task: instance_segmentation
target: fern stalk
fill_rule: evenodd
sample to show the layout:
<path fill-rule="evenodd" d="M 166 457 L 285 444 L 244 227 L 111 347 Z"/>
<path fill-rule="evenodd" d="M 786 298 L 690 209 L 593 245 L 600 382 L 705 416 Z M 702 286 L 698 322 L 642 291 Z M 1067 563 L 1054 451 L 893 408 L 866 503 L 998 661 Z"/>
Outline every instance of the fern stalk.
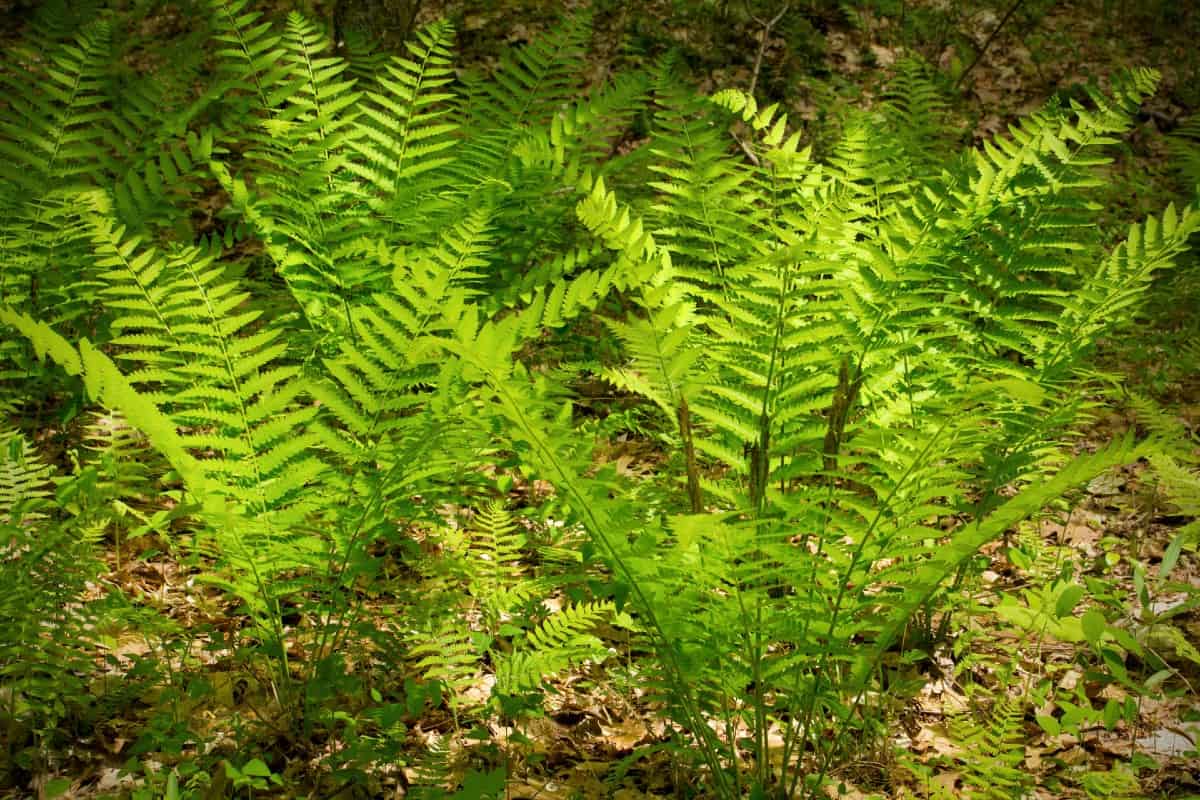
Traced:
<path fill-rule="evenodd" d="M 484 375 L 491 390 L 500 401 L 504 413 L 517 427 L 520 438 L 532 444 L 539 460 L 556 480 L 554 484 L 564 488 L 574 502 L 573 506 L 585 521 L 585 525 L 611 559 L 617 573 L 625 579 L 658 643 L 657 650 L 674 679 L 673 684 L 688 720 L 689 731 L 698 738 L 705 761 L 725 796 L 731 796 L 720 756 L 720 750 L 693 697 L 689 681 L 677 658 L 673 647 L 635 573 L 624 560 L 597 512 L 596 498 L 588 496 L 580 490 L 573 473 L 560 459 L 535 422 L 525 412 L 522 403 L 510 389 L 505 379 L 494 371 L 495 365 L 478 358 L 470 349 L 453 347 Z"/>

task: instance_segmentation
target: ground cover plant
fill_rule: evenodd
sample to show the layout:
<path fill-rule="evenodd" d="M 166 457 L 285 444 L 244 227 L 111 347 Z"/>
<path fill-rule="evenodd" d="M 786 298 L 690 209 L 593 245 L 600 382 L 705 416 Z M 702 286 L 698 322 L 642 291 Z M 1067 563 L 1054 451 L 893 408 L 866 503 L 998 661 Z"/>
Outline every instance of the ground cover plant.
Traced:
<path fill-rule="evenodd" d="M 1139 796 L 1138 755 L 1031 772 L 1024 749 L 1030 736 L 1082 740 L 1102 729 L 1137 740 L 1143 702 L 1192 701 L 1200 653 L 1180 623 L 1194 613 L 1197 489 L 1195 436 L 1155 400 L 1120 388 L 1096 360 L 1166 285 L 1188 286 L 1200 209 L 1188 194 L 1120 227 L 1102 223 L 1113 159 L 1161 80 L 1154 68 L 1114 69 L 1106 81 L 1060 93 L 979 146 L 959 146 L 944 75 L 917 57 L 901 61 L 877 104 L 845 112 L 827 141 L 744 87 L 697 90 L 678 51 L 596 80 L 587 67 L 592 15 L 579 8 L 484 71 L 455 68 L 455 24 L 430 20 L 390 54 L 295 10 L 275 19 L 244 0 L 205 0 L 176 54 L 145 74 L 120 68 L 130 34 L 100 8 L 46 4 L 5 58 L 0 154 L 0 568 L 7 591 L 0 603 L 0 784 L 21 796 L 241 797 L 520 796 L 546 774 L 545 730 L 576 713 L 562 704 L 574 692 L 607 700 L 599 730 L 627 728 L 580 795 L 628 792 L 727 797 Z M 1089 565 L 1039 539 L 1047 525 L 1067 532 L 1114 480 L 1137 468 L 1178 523 L 1154 564 L 1130 557 L 1131 597 L 1122 596 L 1115 544 Z M 940 760 L 919 759 L 897 736 L 930 676 L 963 689 Z M 1071 653 L 1059 676 L 974 648 L 991 624 Z M 1192 127 L 1181 127 L 1170 146 L 1185 182 L 1195 177 Z M 1138 425 L 1089 437 L 1115 401 L 1135 410 Z M 1028 579 L 1018 588 L 988 591 L 996 552 Z M 154 589 L 126 592 L 121 578 L 137 575 Z"/>

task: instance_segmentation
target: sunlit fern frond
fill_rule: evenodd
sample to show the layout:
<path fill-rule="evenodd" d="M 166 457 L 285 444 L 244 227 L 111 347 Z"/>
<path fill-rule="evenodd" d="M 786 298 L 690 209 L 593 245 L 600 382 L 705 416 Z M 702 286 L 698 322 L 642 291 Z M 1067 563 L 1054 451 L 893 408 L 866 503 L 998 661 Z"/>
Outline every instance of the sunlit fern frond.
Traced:
<path fill-rule="evenodd" d="M 4 209 L 0 226 L 0 302 L 15 306 L 26 306 L 66 323 L 84 315 L 96 289 L 87 276 L 85 251 L 79 235 L 74 197 L 75 187 L 105 185 L 117 166 L 112 151 L 114 113 L 107 103 L 108 69 L 111 58 L 111 30 L 102 20 L 86 27 L 73 42 L 57 45 L 43 59 L 15 54 L 3 79 L 8 89 L 8 107 L 0 127 L 0 208 Z"/>
<path fill-rule="evenodd" d="M 418 659 L 416 667 L 428 681 L 436 681 L 442 686 L 451 707 L 458 708 L 471 703 L 462 693 L 474 682 L 480 670 L 482 654 L 472 636 L 471 630 L 459 619 L 450 616 L 445 618 L 436 630 L 420 633 L 409 654 Z"/>
<path fill-rule="evenodd" d="M 593 601 L 569 606 L 550 615 L 528 633 L 526 642 L 516 645 L 513 653 L 501 659 L 497 667 L 497 689 L 503 693 L 514 694 L 539 688 L 545 680 L 586 659 L 601 660 L 608 654 L 602 642 L 591 633 L 599 621 L 612 612 L 613 608 L 610 602 Z"/>

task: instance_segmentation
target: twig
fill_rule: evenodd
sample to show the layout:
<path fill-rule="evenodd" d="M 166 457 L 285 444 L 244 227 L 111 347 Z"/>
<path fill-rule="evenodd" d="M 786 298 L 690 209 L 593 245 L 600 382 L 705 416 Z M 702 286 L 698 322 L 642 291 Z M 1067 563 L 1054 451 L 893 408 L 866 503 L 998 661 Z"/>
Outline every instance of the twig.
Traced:
<path fill-rule="evenodd" d="M 1023 4 L 1025 0 L 1014 0 L 1003 17 L 987 38 L 982 46 L 977 52 L 975 58 L 963 71 L 955 82 L 954 87 L 957 91 L 965 78 L 980 62 L 999 33 L 1013 15 Z"/>
<path fill-rule="evenodd" d="M 791 3 L 785 3 L 780 11 L 770 21 L 765 21 L 755 16 L 753 20 L 763 26 L 761 32 L 759 46 L 754 65 L 752 77 L 748 91 L 750 95 L 754 94 L 759 76 L 768 38 L 771 30 L 783 17 L 789 9 Z"/>
<path fill-rule="evenodd" d="M 737 136 L 736 131 L 732 131 L 732 135 L 734 139 L 754 166 L 760 166 L 760 161 L 758 157 L 744 140 Z"/>

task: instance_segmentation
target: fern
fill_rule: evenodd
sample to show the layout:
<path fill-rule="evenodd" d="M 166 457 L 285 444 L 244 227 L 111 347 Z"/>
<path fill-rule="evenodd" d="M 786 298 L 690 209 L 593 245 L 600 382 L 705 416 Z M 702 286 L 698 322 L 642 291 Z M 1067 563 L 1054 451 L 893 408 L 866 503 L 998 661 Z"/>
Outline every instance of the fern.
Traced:
<path fill-rule="evenodd" d="M 1112 143 L 1157 79 L 1138 70 L 1072 108 L 1051 105 L 955 161 L 931 138 L 942 110 L 930 78 L 909 65 L 880 113 L 852 116 L 828 160 L 817 160 L 780 108 L 733 90 L 702 100 L 679 88 L 669 60 L 652 79 L 617 80 L 576 103 L 589 20 L 580 14 L 504 61 L 491 82 L 452 70 L 450 24 L 429 25 L 377 74 L 335 55 L 321 28 L 293 14 L 280 32 L 242 0 L 211 0 L 218 75 L 198 101 L 212 127 L 174 114 L 135 156 L 115 160 L 110 140 L 130 140 L 148 120 L 138 97 L 104 105 L 102 25 L 59 53 L 14 101 L 29 125 L 3 127 L 6 150 L 29 150 L 4 178 L 0 322 L 29 348 L 9 347 L 5 378 L 55 374 L 32 359 L 49 359 L 93 402 L 128 419 L 181 483 L 188 536 L 206 578 L 240 601 L 247 620 L 243 641 L 271 660 L 276 693 L 292 732 L 310 733 L 332 716 L 315 688 L 359 641 L 370 583 L 401 566 L 422 575 L 421 590 L 399 606 L 395 631 L 409 649 L 406 667 L 447 690 L 453 714 L 479 711 L 474 686 L 491 660 L 500 695 L 533 693 L 559 672 L 607 657 L 596 624 L 628 604 L 655 663 L 645 677 L 718 794 L 815 792 L 850 738 L 874 731 L 861 712 L 881 665 L 918 609 L 930 613 L 980 549 L 1104 469 L 1150 451 L 1125 441 L 1073 459 L 1065 446 L 1088 405 L 1079 383 L 1094 344 L 1133 313 L 1154 276 L 1172 267 L 1200 223 L 1200 210 L 1168 207 L 1104 253 L 1088 199 Z M 530 364 L 548 334 L 598 320 L 613 334 L 622 354 L 596 371 L 667 418 L 682 470 L 645 489 L 594 463 L 591 428 L 580 427 L 560 374 Z M 564 559 L 588 576 L 591 597 L 547 615 L 539 602 L 570 576 L 547 576 L 509 510 L 480 502 L 478 467 L 502 462 L 550 482 L 588 543 Z M 198 242 L 163 201 L 184 201 L 206 169 L 230 195 L 229 225 Z M 9 472 L 17 528 L 52 525 L 43 473 L 23 447 Z M 615 143 L 646 101 L 652 109 L 649 144 L 626 158 L 609 158 Z M 118 471 L 88 499 L 108 504 L 140 493 L 150 477 Z M 467 530 L 445 531 L 444 506 L 481 508 Z M 1004 751 L 1012 715 L 1006 710 L 988 746 Z M 41 281 L 52 254 L 67 254 L 63 271 Z M 171 519 L 152 511 L 141 524 L 162 531 Z M 401 545 L 398 566 L 374 544 Z M 131 442 L 113 437 L 104 444 L 113 458 Z"/>
<path fill-rule="evenodd" d="M 10 530 L 26 526 L 46 517 L 43 509 L 48 505 L 47 500 L 53 494 L 48 488 L 48 479 L 52 471 L 50 467 L 40 463 L 28 442 L 14 432 L 5 431 L 2 439 L 4 459 L 3 479 L 0 483 L 0 506 L 3 510 L 3 516 L 0 521 Z"/>
<path fill-rule="evenodd" d="M 295 586 L 282 578 L 298 569 L 313 568 L 321 553 L 320 543 L 302 535 L 298 527 L 315 508 L 316 496 L 300 497 L 299 491 L 327 469 L 313 453 L 318 443 L 315 433 L 303 434 L 301 426 L 315 416 L 315 410 L 292 406 L 301 388 L 294 368 L 264 369 L 284 352 L 277 331 L 265 330 L 252 335 L 236 336 L 258 315 L 254 312 L 232 315 L 227 312 L 245 300 L 230 284 L 217 284 L 217 271 L 202 273 L 198 264 L 189 260 L 182 266 L 184 285 L 194 313 L 175 343 L 151 337 L 146 347 L 151 353 L 172 352 L 190 359 L 170 377 L 189 381 L 189 387 L 173 394 L 175 419 L 194 427 L 182 436 L 148 397 L 138 394 L 106 357 L 85 341 L 77 352 L 45 327 L 0 309 L 0 319 L 28 329 L 36 349 L 47 351 L 72 374 L 82 373 L 93 397 L 137 423 L 183 477 L 186 486 L 199 500 L 212 526 L 200 541 L 224 561 L 230 577 L 217 570 L 210 577 L 245 600 L 257 625 L 257 633 L 279 641 L 279 601 Z M 194 448 L 210 455 L 199 461 L 188 452 Z"/>
<path fill-rule="evenodd" d="M 0 603 L 0 721 L 4 725 L 5 779 L 16 779 L 18 769 L 37 769 L 54 748 L 56 728 L 62 721 L 79 717 L 88 704 L 90 692 L 85 681 L 97 617 L 82 603 L 86 586 L 101 570 L 94 551 L 94 540 L 84 536 L 82 530 L 53 514 L 52 469 L 41 461 L 26 438 L 12 431 L 0 431 L 0 576 L 6 588 Z"/>
<path fill-rule="evenodd" d="M 951 143 L 947 141 L 947 104 L 929 67 L 917 59 L 906 59 L 899 64 L 897 71 L 887 87 L 883 112 L 891 130 L 895 132 L 909 162 L 919 169 L 926 170 L 936 166 L 941 159 L 951 154 Z"/>
<path fill-rule="evenodd" d="M 219 44 L 217 52 L 222 92 L 236 91 L 248 98 L 250 107 L 256 106 L 259 113 L 273 108 L 278 98 L 274 95 L 287 73 L 288 63 L 278 46 L 282 37 L 274 32 L 270 23 L 262 20 L 261 11 L 247 11 L 248 0 L 209 0 L 215 32 L 214 37 Z"/>
<path fill-rule="evenodd" d="M 1175 167 L 1180 173 L 1188 190 L 1200 186 L 1200 115 L 1194 115 L 1184 120 L 1180 125 L 1168 138 L 1168 145 Z"/>
<path fill-rule="evenodd" d="M 1082 786 L 1089 800 L 1099 800 L 1103 798 L 1112 798 L 1116 800 L 1129 800 L 1138 796 L 1142 791 L 1136 774 L 1123 764 L 1115 764 L 1112 768 L 1106 771 L 1090 771 L 1081 777 Z"/>
<path fill-rule="evenodd" d="M 446 617 L 437 631 L 421 633 L 418 643 L 412 648 L 411 655 L 417 658 L 416 666 L 427 680 L 437 681 L 449 694 L 448 702 L 452 710 L 456 710 L 465 703 L 462 692 L 474 681 L 478 670 L 481 653 L 472 637 L 470 630 L 462 625 L 461 621 L 451 617 Z"/>
<path fill-rule="evenodd" d="M 407 42 L 408 57 L 395 56 L 378 77 L 379 89 L 366 93 L 370 103 L 364 104 L 361 136 L 356 137 L 354 146 L 362 158 L 348 166 L 375 188 L 381 208 L 403 208 L 418 198 L 429 198 L 445 179 L 428 173 L 440 171 L 455 160 L 449 150 L 454 144 L 453 134 L 459 128 L 450 113 L 454 95 L 448 88 L 452 81 L 450 50 L 454 29 L 447 23 L 438 23 L 417 31 L 416 42 Z"/>
<path fill-rule="evenodd" d="M 522 604 L 540 587 L 522 580 L 520 564 L 526 544 L 526 537 L 518 531 L 517 524 L 501 506 L 494 504 L 478 513 L 469 533 L 469 545 L 473 563 L 471 574 L 471 593 L 489 608 L 493 618 Z"/>
<path fill-rule="evenodd" d="M 77 516 L 77 524 L 91 532 L 89 538 L 98 538 L 110 532 L 115 540 L 118 570 L 122 567 L 122 547 L 124 542 L 164 528 L 173 515 L 170 510 L 155 509 L 150 501 L 154 488 L 152 475 L 164 473 L 165 469 L 143 437 L 117 413 L 95 415 L 87 430 L 83 446 L 86 454 L 74 482 L 78 487 L 71 492 L 60 492 L 59 499 L 65 509 Z"/>
<path fill-rule="evenodd" d="M 29 23 L 29 27 L 24 36 L 31 52 L 49 52 L 64 43 L 75 39 L 87 25 L 101 17 L 103 9 L 101 0 L 83 0 L 77 3 L 70 0 L 48 0 L 48 2 L 38 5 Z"/>
<path fill-rule="evenodd" d="M 466 109 L 466 125 L 481 132 L 482 147 L 506 154 L 523 131 L 545 125 L 574 95 L 583 65 L 584 43 L 590 32 L 591 19 L 581 12 L 567 18 L 545 35 L 521 48 L 506 54 L 488 83 L 472 78 L 469 84 L 470 94 Z"/>
<path fill-rule="evenodd" d="M 651 183 L 661 197 L 653 209 L 657 217 L 669 222 L 658 225 L 658 234 L 672 255 L 680 276 L 706 289 L 723 292 L 728 288 L 726 271 L 751 252 L 755 205 L 742 202 L 743 185 L 751 177 L 738 162 L 725 157 L 729 145 L 715 121 L 710 106 L 682 91 L 665 89 L 678 81 L 668 67 L 657 77 L 658 91 L 656 98 L 663 106 L 656 115 L 654 135 L 649 147 L 658 160 L 649 167 L 659 178 Z"/>
<path fill-rule="evenodd" d="M 133 232 L 144 234 L 156 233 L 163 230 L 179 235 L 186 224 L 182 219 L 184 206 L 198 191 L 207 172 L 207 163 L 214 153 L 214 138 L 211 130 L 200 134 L 190 131 L 185 135 L 147 151 L 143 157 L 125 169 L 124 174 L 117 177 L 111 187 L 113 211 L 117 218 Z"/>
<path fill-rule="evenodd" d="M 570 606 L 549 616 L 527 634 L 527 642 L 508 657 L 501 660 L 497 667 L 497 690 L 506 694 L 514 694 L 540 688 L 544 680 L 586 659 L 601 660 L 607 656 L 607 650 L 598 638 L 588 633 L 605 616 L 613 610 L 611 603 L 593 602 Z"/>
<path fill-rule="evenodd" d="M 787 734 L 786 754 L 804 750 L 813 714 L 837 704 L 838 687 L 826 682 L 831 664 L 854 662 L 845 690 L 858 694 L 906 622 L 978 548 L 1065 491 L 1133 454 L 1127 443 L 1062 466 L 1053 437 L 1078 414 L 1068 383 L 1092 343 L 1143 294 L 1147 277 L 1171 264 L 1194 229 L 1194 209 L 1147 222 L 1096 269 L 1082 270 L 1069 253 L 1091 245 L 1070 238 L 1083 224 L 1081 192 L 1095 182 L 1088 171 L 1102 161 L 1093 152 L 1127 124 L 1130 110 L 1155 79 L 1144 71 L 1119 84 L 1115 98 L 1093 97 L 1097 111 L 1048 109 L 955 170 L 931 178 L 908 174 L 919 161 L 899 149 L 873 146 L 881 134 L 871 120 L 851 124 L 830 169 L 811 165 L 775 108 L 760 109 L 752 98 L 728 91 L 714 98 L 753 130 L 751 178 L 734 177 L 744 167 L 697 161 L 672 172 L 673 184 L 654 186 L 672 201 L 654 207 L 657 229 L 651 231 L 598 181 L 578 211 L 581 220 L 623 259 L 656 267 L 667 277 L 677 262 L 687 260 L 684 305 L 646 290 L 642 318 L 612 325 L 629 348 L 630 366 L 609 376 L 669 412 L 690 381 L 699 387 L 687 403 L 701 425 L 695 447 L 724 478 L 704 483 L 706 493 L 746 520 L 679 518 L 668 535 L 643 527 L 639 537 L 664 557 L 653 564 L 628 549 L 593 508 L 584 517 L 624 579 L 638 586 L 639 611 L 653 606 L 651 632 L 668 641 L 679 668 L 698 688 L 680 710 L 685 725 L 699 704 L 733 732 L 751 715 L 758 732 L 771 712 L 799 721 Z M 705 223 L 704 205 L 673 206 L 687 180 L 720 182 L 723 174 L 757 212 L 743 215 L 764 240 L 751 250 Z M 531 439 L 535 422 L 511 408 L 521 389 L 496 373 L 487 380 L 512 425 L 556 483 L 574 458 L 554 436 Z M 729 256 L 728 265 L 667 244 L 681 235 L 672 226 L 701 237 Z M 949 540 L 927 521 L 947 513 L 966 513 L 973 522 Z M 755 742 L 755 782 L 769 783 L 765 738 Z M 755 687 L 744 714 L 729 710 L 746 685 Z M 703 146 L 715 163 L 731 159 L 716 143 Z M 1007 501 L 997 491 L 1014 483 L 1027 489 Z M 580 503 L 596 504 L 588 489 L 572 489 Z M 716 665 L 707 653 L 743 653 Z M 703 141 L 679 123 L 673 136 Z M 785 781 L 797 781 L 803 769 L 784 768 Z M 472 363 L 496 360 L 481 349 Z"/>
<path fill-rule="evenodd" d="M 435 737 L 429 744 L 425 752 L 414 767 L 414 784 L 412 792 L 416 800 L 438 800 L 446 796 L 446 790 L 452 779 L 449 750 L 443 737 Z"/>
<path fill-rule="evenodd" d="M 84 314 L 95 289 L 87 283 L 76 237 L 71 185 L 103 184 L 115 166 L 107 140 L 112 137 L 111 114 L 105 110 L 106 69 L 110 55 L 110 30 L 100 21 L 81 33 L 75 42 L 59 46 L 47 55 L 48 69 L 43 77 L 14 58 L 15 74 L 4 76 L 10 93 L 9 111 L 0 127 L 0 152 L 5 163 L 0 169 L 0 207 L 4 210 L 0 236 L 0 302 L 45 311 L 60 321 L 74 319 Z"/>
<path fill-rule="evenodd" d="M 1009 798 L 1023 796 L 1030 784 L 1030 777 L 1022 767 L 1025 757 L 1022 726 L 1024 715 L 1024 703 L 1005 694 L 991 696 L 991 708 L 980 713 L 972 710 L 953 715 L 948 721 L 949 731 L 954 740 L 970 757 L 963 757 L 964 781 L 968 787 L 965 796 L 973 798 Z"/>
<path fill-rule="evenodd" d="M 364 293 L 379 287 L 383 272 L 373 258 L 362 258 L 357 239 L 361 231 L 362 216 L 354 211 L 363 201 L 344 165 L 350 154 L 350 143 L 358 133 L 353 108 L 362 95 L 352 90 L 353 81 L 341 79 L 347 65 L 341 59 L 324 55 L 329 46 L 321 31 L 296 13 L 289 17 L 286 36 L 272 45 L 281 65 L 273 68 L 280 73 L 261 78 L 271 91 L 262 133 L 245 157 L 256 189 L 250 192 L 244 179 L 234 177 L 224 164 L 214 165 L 217 174 L 232 195 L 235 206 L 264 242 L 279 274 L 315 332 L 348 328 L 349 305 Z"/>
<path fill-rule="evenodd" d="M 1177 556 L 1185 548 L 1192 551 L 1200 541 L 1200 476 L 1197 472 L 1196 436 L 1176 419 L 1168 414 L 1150 398 L 1131 393 L 1126 400 L 1141 423 L 1147 427 L 1156 445 L 1156 451 L 1148 457 L 1158 485 L 1157 489 L 1169 504 L 1175 507 L 1182 516 L 1188 517 L 1192 520 L 1176 531 L 1170 548 Z"/>

